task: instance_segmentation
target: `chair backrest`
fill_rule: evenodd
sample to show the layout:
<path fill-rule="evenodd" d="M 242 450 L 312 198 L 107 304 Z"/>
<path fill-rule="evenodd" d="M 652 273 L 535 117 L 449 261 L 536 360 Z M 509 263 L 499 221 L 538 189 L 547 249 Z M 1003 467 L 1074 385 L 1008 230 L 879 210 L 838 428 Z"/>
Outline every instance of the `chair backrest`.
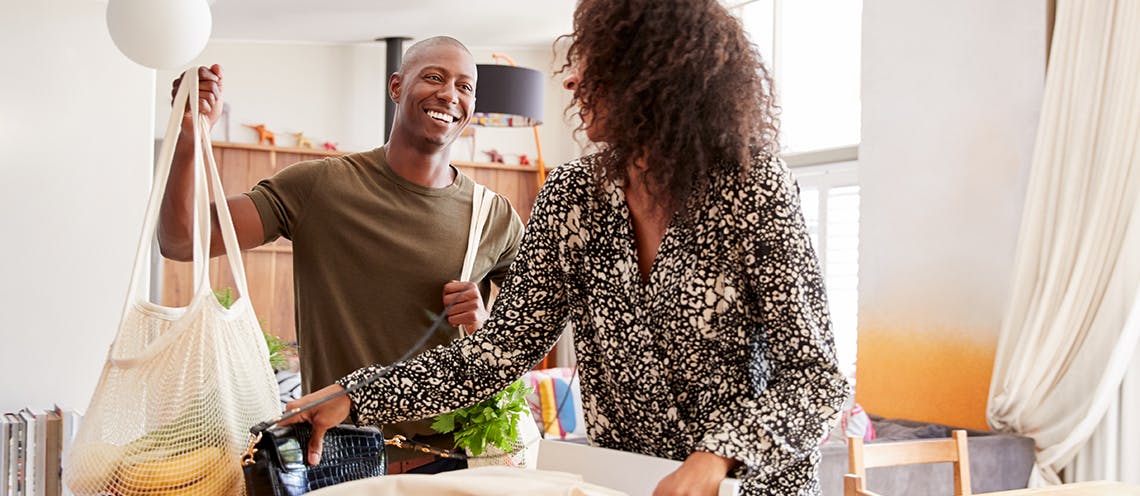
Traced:
<path fill-rule="evenodd" d="M 849 472 L 845 477 L 845 496 L 857 496 L 874 495 L 865 488 L 866 477 L 865 469 L 890 466 L 949 462 L 953 464 L 955 495 L 971 495 L 967 440 L 967 433 L 963 430 L 953 430 L 951 438 L 879 443 L 864 445 L 863 440 L 857 437 L 848 437 Z"/>

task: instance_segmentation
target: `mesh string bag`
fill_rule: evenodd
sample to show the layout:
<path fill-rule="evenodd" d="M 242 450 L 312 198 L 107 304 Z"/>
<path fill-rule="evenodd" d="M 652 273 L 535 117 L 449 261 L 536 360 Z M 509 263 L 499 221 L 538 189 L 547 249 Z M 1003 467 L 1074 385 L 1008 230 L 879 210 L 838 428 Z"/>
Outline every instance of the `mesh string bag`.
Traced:
<path fill-rule="evenodd" d="M 248 443 L 249 427 L 280 413 L 277 390 L 261 328 L 249 301 L 243 263 L 208 138 L 206 121 L 198 112 L 198 86 L 197 68 L 186 71 L 177 93 L 155 175 L 121 322 L 91 402 L 67 458 L 65 482 L 76 495 L 156 496 L 161 495 L 223 496 L 245 494 L 239 457 Z M 181 308 L 162 307 L 144 298 L 152 240 L 180 126 L 181 111 L 189 99 L 194 122 L 194 289 L 190 304 Z M 228 309 L 219 302 L 209 283 L 210 210 L 208 189 L 213 190 L 227 256 L 239 297 Z"/>

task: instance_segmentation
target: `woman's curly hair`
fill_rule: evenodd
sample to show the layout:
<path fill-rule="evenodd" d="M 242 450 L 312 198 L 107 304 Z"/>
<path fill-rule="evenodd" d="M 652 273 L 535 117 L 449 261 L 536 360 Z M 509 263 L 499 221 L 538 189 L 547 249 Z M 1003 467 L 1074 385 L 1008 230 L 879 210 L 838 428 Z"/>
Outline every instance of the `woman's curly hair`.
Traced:
<path fill-rule="evenodd" d="M 778 153 L 778 107 L 774 100 L 772 79 L 755 46 L 748 40 L 741 23 L 717 0 L 582 0 L 574 13 L 574 30 L 562 73 L 580 64 L 582 70 L 569 109 L 577 106 L 580 117 L 598 116 L 590 125 L 597 126 L 605 152 L 598 154 L 599 176 L 612 180 L 628 180 L 628 166 L 641 162 L 646 163 L 646 182 L 652 197 L 673 212 L 683 211 L 688 198 L 714 168 L 726 167 L 731 171 L 745 171 L 756 153 Z"/>

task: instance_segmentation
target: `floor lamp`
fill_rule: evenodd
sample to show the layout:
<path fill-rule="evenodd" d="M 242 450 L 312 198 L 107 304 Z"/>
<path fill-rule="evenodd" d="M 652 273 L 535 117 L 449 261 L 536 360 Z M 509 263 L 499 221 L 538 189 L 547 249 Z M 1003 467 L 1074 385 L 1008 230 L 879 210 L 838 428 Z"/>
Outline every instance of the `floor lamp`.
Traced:
<path fill-rule="evenodd" d="M 545 179 L 545 169 L 538 129 L 542 122 L 543 114 L 544 79 L 542 73 L 536 70 L 520 67 L 508 56 L 496 53 L 491 56 L 495 59 L 502 60 L 507 64 L 478 64 L 478 81 L 476 93 L 476 104 L 471 124 L 488 127 L 531 127 L 535 137 L 539 187 Z"/>
<path fill-rule="evenodd" d="M 532 127 L 536 146 L 537 186 L 540 190 L 546 175 L 538 128 L 543 119 L 544 75 L 536 70 L 520 67 L 508 56 L 496 53 L 491 58 L 502 61 L 506 64 L 479 64 L 475 107 L 471 123 L 475 125 L 490 127 Z M 538 368 L 547 368 L 555 365 L 552 354 L 541 361 Z"/>

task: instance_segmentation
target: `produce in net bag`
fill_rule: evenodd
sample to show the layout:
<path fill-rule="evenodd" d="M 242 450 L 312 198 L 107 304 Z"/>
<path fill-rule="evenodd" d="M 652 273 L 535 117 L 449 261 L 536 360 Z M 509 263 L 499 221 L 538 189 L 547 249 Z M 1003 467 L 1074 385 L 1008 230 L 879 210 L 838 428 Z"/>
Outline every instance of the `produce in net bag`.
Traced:
<path fill-rule="evenodd" d="M 185 72 L 174 102 L 150 197 L 120 326 L 98 384 L 68 456 L 64 481 L 75 494 L 132 496 L 183 495 L 208 496 L 245 494 L 239 457 L 246 446 L 250 426 L 278 414 L 277 387 L 269 364 L 267 347 L 249 299 L 242 257 L 211 150 L 205 118 L 199 115 L 197 68 Z M 180 120 L 188 99 L 194 119 L 194 199 L 193 296 L 186 308 L 169 308 L 149 302 L 142 293 L 148 274 L 150 248 L 180 126 Z M 209 282 L 210 210 L 208 187 L 212 189 L 228 261 L 239 297 L 228 309 L 219 303 Z"/>

